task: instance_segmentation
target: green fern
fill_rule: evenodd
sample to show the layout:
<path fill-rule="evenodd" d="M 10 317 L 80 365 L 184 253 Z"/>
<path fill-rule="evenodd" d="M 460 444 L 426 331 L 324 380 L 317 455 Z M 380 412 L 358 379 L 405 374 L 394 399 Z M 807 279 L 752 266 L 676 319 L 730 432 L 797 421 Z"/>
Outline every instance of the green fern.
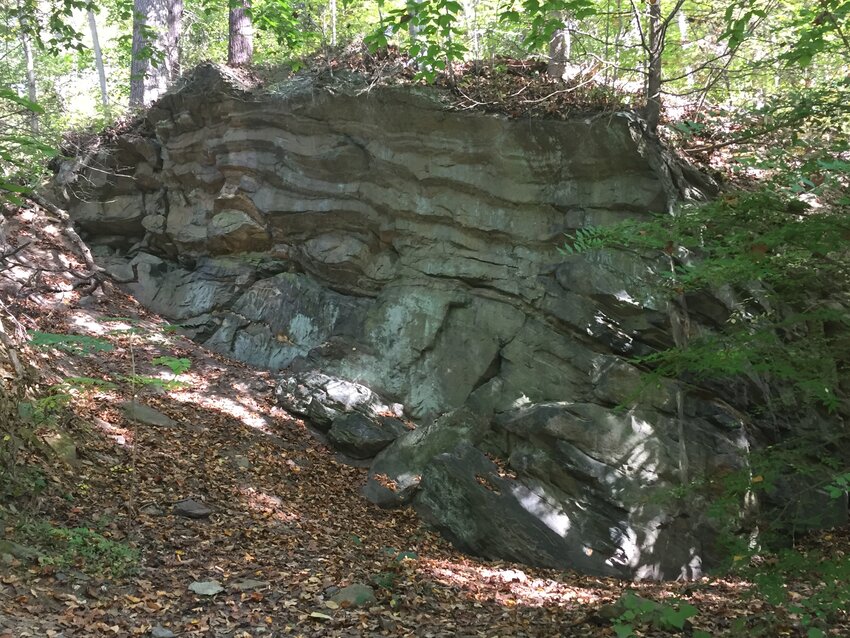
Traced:
<path fill-rule="evenodd" d="M 177 380 L 166 380 L 155 377 L 145 376 L 143 375 L 133 374 L 123 377 L 124 380 L 135 386 L 157 387 L 169 391 L 183 389 L 189 386 L 188 383 Z"/>
<path fill-rule="evenodd" d="M 153 359 L 152 362 L 155 365 L 162 365 L 168 367 L 175 376 L 185 373 L 191 368 L 191 361 L 187 358 L 178 358 L 170 356 L 161 356 Z"/>
<path fill-rule="evenodd" d="M 99 352 L 109 352 L 114 349 L 113 345 L 105 340 L 85 335 L 50 333 L 38 331 L 29 331 L 31 345 L 41 348 L 55 348 L 73 354 L 85 354 Z"/>
<path fill-rule="evenodd" d="M 608 228 L 596 227 L 577 229 L 574 235 L 564 234 L 572 243 L 565 243 L 555 248 L 564 256 L 587 252 L 603 248 L 609 243 L 613 236 Z"/>
<path fill-rule="evenodd" d="M 103 379 L 88 377 L 67 377 L 60 383 L 53 386 L 52 389 L 63 392 L 75 390 L 97 389 L 106 390 L 110 390 L 117 387 L 115 383 Z"/>

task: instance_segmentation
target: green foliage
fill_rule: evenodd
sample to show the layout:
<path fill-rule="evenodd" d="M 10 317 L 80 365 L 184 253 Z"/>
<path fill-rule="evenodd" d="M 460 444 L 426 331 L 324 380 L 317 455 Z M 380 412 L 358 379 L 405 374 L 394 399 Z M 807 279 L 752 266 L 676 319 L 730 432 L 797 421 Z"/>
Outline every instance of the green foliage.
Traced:
<path fill-rule="evenodd" d="M 809 637 L 823 636 L 835 620 L 841 617 L 850 601 L 850 558 L 843 556 L 829 556 L 816 551 L 802 553 L 796 550 L 784 550 L 760 565 L 748 565 L 741 569 L 742 575 L 752 580 L 760 597 L 773 605 L 784 607 L 788 612 L 797 616 Z M 807 596 L 790 596 L 786 584 L 790 580 L 806 582 Z"/>
<path fill-rule="evenodd" d="M 464 43 L 464 30 L 459 27 L 463 6 L 456 0 L 408 0 L 403 7 L 392 9 L 381 20 L 377 29 L 363 40 L 372 52 L 389 46 L 389 39 L 408 28 L 410 35 L 407 50 L 410 56 L 417 61 L 417 78 L 433 82 L 439 72 L 449 70 L 452 63 L 462 60 L 468 48 Z M 379 7 L 384 7 L 384 0 L 378 0 Z"/>
<path fill-rule="evenodd" d="M 577 22 L 599 14 L 600 9 L 593 0 L 523 0 L 519 2 L 511 2 L 500 11 L 499 18 L 501 22 L 513 25 L 523 24 L 523 19 L 530 20 L 529 29 L 522 42 L 529 51 L 543 50 L 547 47 L 554 33 L 558 30 L 564 28 L 564 22 L 563 15 L 568 15 Z"/>
<path fill-rule="evenodd" d="M 562 253 L 573 254 L 612 245 L 625 246 L 670 264 L 659 268 L 658 280 L 645 282 L 673 298 L 708 291 L 729 291 L 741 299 L 721 327 L 693 335 L 686 345 L 636 358 L 636 362 L 662 376 L 699 381 L 750 377 L 756 375 L 790 387 L 775 400 L 784 407 L 820 406 L 834 412 L 840 405 L 840 384 L 850 370 L 850 343 L 845 336 L 850 325 L 850 310 L 834 295 L 850 290 L 850 255 L 846 249 L 850 231 L 850 218 L 844 210 L 815 212 L 773 190 L 730 194 L 708 205 L 687 207 L 678 214 L 659 216 L 652 222 L 628 222 L 610 227 L 579 230 L 572 243 L 562 246 Z"/>
<path fill-rule="evenodd" d="M 391 590 L 394 589 L 399 578 L 399 574 L 395 572 L 385 571 L 371 575 L 370 579 L 375 585 L 383 589 Z"/>
<path fill-rule="evenodd" d="M 62 413 L 72 398 L 68 392 L 61 391 L 60 388 L 54 387 L 52 393 L 31 401 L 26 401 L 19 404 L 19 413 L 22 419 L 37 426 L 41 425 L 54 423 L 58 415 Z"/>
<path fill-rule="evenodd" d="M 841 498 L 850 491 L 850 472 L 847 472 L 834 476 L 832 482 L 824 486 L 824 488 L 831 498 L 836 499 Z"/>
<path fill-rule="evenodd" d="M 67 394 L 73 391 L 84 391 L 93 389 L 100 390 L 111 390 L 116 388 L 116 384 L 103 379 L 88 377 L 75 377 L 67 377 L 59 384 L 52 387 L 53 390 L 60 393 Z"/>
<path fill-rule="evenodd" d="M 191 361 L 187 358 L 177 358 L 169 356 L 161 356 L 153 359 L 152 362 L 155 365 L 162 365 L 168 367 L 175 376 L 177 376 L 186 372 L 191 368 Z"/>
<path fill-rule="evenodd" d="M 109 352 L 114 349 L 111 343 L 105 340 L 85 335 L 62 334 L 56 333 L 49 333 L 37 331 L 29 331 L 30 337 L 30 344 L 36 347 L 45 348 L 56 348 L 72 354 L 86 354 L 98 352 Z"/>
<path fill-rule="evenodd" d="M 308 42 L 317 39 L 318 34 L 312 24 L 305 24 L 302 11 L 302 5 L 291 0 L 267 0 L 257 4 L 251 12 L 251 16 L 256 27 L 273 35 L 278 44 L 286 47 L 291 50 L 298 50 Z"/>
<path fill-rule="evenodd" d="M 566 235 L 572 243 L 565 243 L 561 246 L 556 247 L 559 252 L 563 255 L 570 255 L 582 253 L 606 247 L 606 242 L 611 239 L 611 234 L 607 229 L 596 227 L 578 229 L 572 237 Z"/>
<path fill-rule="evenodd" d="M 161 329 L 164 334 L 174 334 L 184 327 L 179 324 L 163 324 Z"/>
<path fill-rule="evenodd" d="M 799 6 L 791 21 L 791 27 L 795 42 L 779 58 L 791 64 L 796 64 L 805 67 L 811 65 L 815 58 L 836 52 L 846 59 L 850 52 L 845 35 L 850 24 L 850 4 L 842 0 L 819 0 L 819 2 Z"/>
<path fill-rule="evenodd" d="M 9 127 L 5 127 L 0 133 L 0 197 L 19 206 L 23 201 L 21 196 L 31 191 L 30 185 L 33 175 L 38 173 L 40 164 L 56 154 L 56 150 L 28 132 L 18 131 Z M 10 88 L 0 85 L 0 112 L 17 107 L 28 113 L 43 114 L 44 110 L 40 105 L 20 96 Z"/>
<path fill-rule="evenodd" d="M 648 625 L 657 630 L 680 631 L 684 629 L 686 621 L 698 614 L 698 610 L 695 606 L 676 600 L 672 600 L 661 603 L 640 597 L 631 592 L 626 592 L 614 607 L 621 612 L 614 622 L 613 629 L 618 638 L 629 638 L 635 635 L 635 626 Z"/>
<path fill-rule="evenodd" d="M 186 383 L 178 380 L 169 380 L 156 377 L 134 374 L 123 377 L 124 380 L 134 386 L 141 387 L 154 387 L 169 391 L 177 390 L 185 388 L 190 385 Z"/>
<path fill-rule="evenodd" d="M 7 460 L 9 440 L 2 440 L 0 444 L 0 490 L 0 501 L 4 502 L 13 499 L 37 496 L 47 487 L 47 481 L 42 470 L 38 466 L 26 464 L 17 465 Z"/>
<path fill-rule="evenodd" d="M 123 543 L 111 540 L 100 533 L 88 527 L 57 527 L 43 521 L 35 521 L 22 523 L 16 531 L 16 536 L 25 542 L 34 545 L 39 551 L 39 563 L 64 567 L 72 566 L 94 575 L 105 575 L 115 578 L 120 578 L 133 574 L 139 561 L 139 551 Z"/>

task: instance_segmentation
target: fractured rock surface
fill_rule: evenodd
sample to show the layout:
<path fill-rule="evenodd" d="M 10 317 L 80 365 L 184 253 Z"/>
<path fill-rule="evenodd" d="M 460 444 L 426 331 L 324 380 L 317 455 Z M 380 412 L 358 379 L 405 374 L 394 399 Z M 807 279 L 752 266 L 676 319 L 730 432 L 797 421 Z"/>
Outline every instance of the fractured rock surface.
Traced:
<path fill-rule="evenodd" d="M 148 111 L 139 127 L 98 151 L 86 167 L 60 171 L 59 185 L 69 199 L 64 202 L 105 266 L 126 277 L 135 266 L 140 279 L 128 289 L 146 306 L 180 324 L 208 347 L 258 366 L 284 371 L 276 394 L 282 406 L 306 418 L 352 458 L 375 457 L 364 494 L 385 507 L 412 502 L 422 516 L 461 547 L 478 555 L 632 578 L 695 577 L 712 559 L 714 532 L 699 503 L 660 498 L 694 475 L 720 475 L 744 467 L 749 444 L 738 413 L 724 401 L 688 395 L 673 383 L 650 384 L 628 358 L 671 346 L 670 308 L 647 280 L 670 265 L 606 247 L 563 256 L 558 250 L 566 232 L 667 210 L 676 192 L 693 191 L 663 170 L 632 114 L 612 114 L 568 120 L 514 120 L 489 114 L 449 112 L 434 89 L 378 86 L 367 92 L 357 78 L 338 78 L 331 88 L 315 78 L 297 78 L 263 91 L 250 89 L 214 66 L 204 66 Z M 728 318 L 729 305 L 714 298 L 691 313 L 693 329 L 709 329 Z M 419 424 L 412 431 L 399 418 Z"/>

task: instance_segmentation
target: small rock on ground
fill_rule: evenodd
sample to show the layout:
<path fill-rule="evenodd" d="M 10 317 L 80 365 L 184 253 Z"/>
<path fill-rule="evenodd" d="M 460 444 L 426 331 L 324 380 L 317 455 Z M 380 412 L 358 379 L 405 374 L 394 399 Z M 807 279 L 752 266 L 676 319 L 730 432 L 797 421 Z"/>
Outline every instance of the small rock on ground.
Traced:
<path fill-rule="evenodd" d="M 218 581 L 212 580 L 210 581 L 195 581 L 190 584 L 188 588 L 193 592 L 199 595 L 206 596 L 213 596 L 225 590 Z"/>
<path fill-rule="evenodd" d="M 185 499 L 175 503 L 173 513 L 178 516 L 195 519 L 203 519 L 209 517 L 213 511 L 205 504 L 192 499 Z"/>
<path fill-rule="evenodd" d="M 359 583 L 355 583 L 341 589 L 330 599 L 342 607 L 362 607 L 367 606 L 375 602 L 374 590 L 370 586 Z"/>
<path fill-rule="evenodd" d="M 136 402 L 125 402 L 121 404 L 122 410 L 127 418 L 138 422 L 142 424 L 154 426 L 169 427 L 177 425 L 177 422 L 164 414 L 146 405 Z"/>

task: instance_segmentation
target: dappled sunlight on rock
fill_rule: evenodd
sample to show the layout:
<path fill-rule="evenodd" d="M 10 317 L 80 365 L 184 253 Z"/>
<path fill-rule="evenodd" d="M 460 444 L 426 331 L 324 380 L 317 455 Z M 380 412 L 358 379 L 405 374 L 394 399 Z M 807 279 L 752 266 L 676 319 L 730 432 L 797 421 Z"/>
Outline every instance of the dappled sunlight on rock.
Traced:
<path fill-rule="evenodd" d="M 560 508 L 554 507 L 538 494 L 536 494 L 522 485 L 516 484 L 512 489 L 514 495 L 525 510 L 534 515 L 553 531 L 562 537 L 566 537 L 571 527 L 571 522 L 569 516 Z"/>

